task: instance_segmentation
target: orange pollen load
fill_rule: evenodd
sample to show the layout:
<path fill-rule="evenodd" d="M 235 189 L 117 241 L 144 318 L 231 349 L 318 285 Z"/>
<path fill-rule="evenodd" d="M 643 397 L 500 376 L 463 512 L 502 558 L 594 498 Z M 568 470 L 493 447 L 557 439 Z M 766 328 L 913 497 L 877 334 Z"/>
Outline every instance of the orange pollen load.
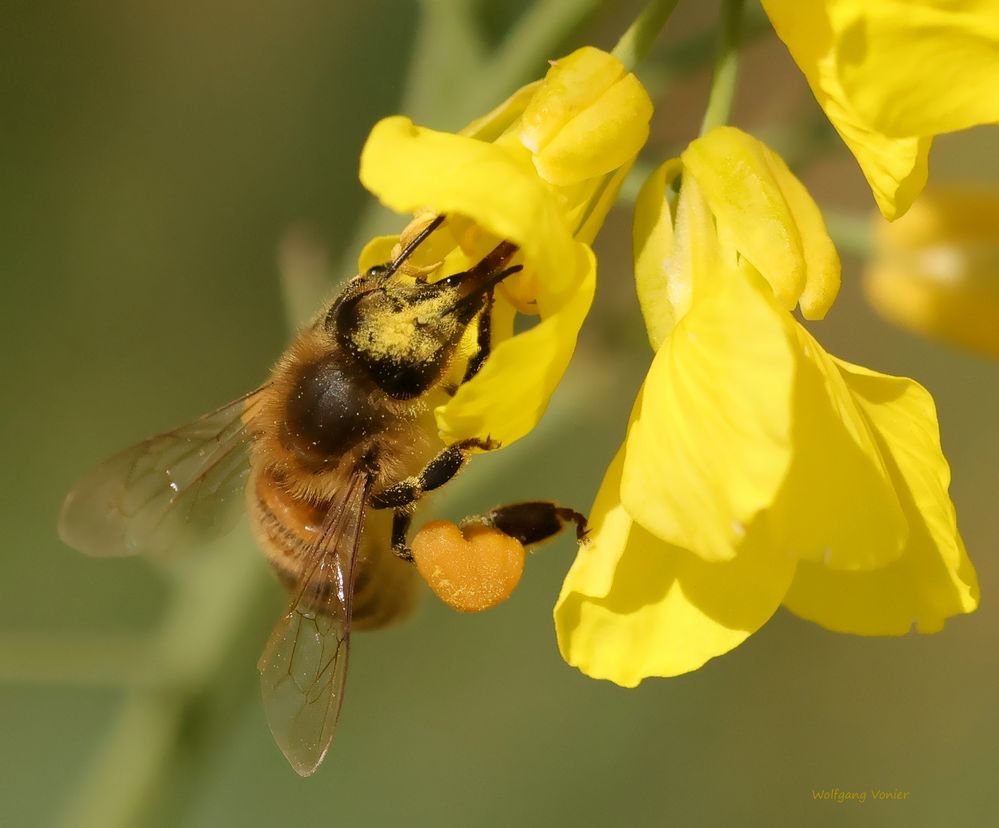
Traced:
<path fill-rule="evenodd" d="M 519 541 L 490 526 L 472 523 L 462 528 L 449 521 L 433 521 L 422 527 L 413 539 L 411 549 L 418 571 L 435 594 L 448 605 L 461 612 L 478 612 L 495 606 L 509 597 L 521 578 L 525 559 L 525 550 Z"/>

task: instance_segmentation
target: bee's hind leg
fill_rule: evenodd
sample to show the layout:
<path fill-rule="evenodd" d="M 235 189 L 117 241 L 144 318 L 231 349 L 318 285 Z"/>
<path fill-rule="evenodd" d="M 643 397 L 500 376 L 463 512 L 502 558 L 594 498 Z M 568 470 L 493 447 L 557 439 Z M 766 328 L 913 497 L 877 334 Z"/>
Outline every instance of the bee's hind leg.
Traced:
<path fill-rule="evenodd" d="M 404 561 L 413 562 L 413 556 L 408 544 L 408 531 L 411 524 L 412 516 L 410 512 L 404 509 L 396 509 L 393 514 L 391 537 L 391 544 L 393 553 Z"/>
<path fill-rule="evenodd" d="M 557 535 L 570 524 L 574 524 L 577 541 L 584 541 L 587 535 L 587 518 L 574 510 L 549 501 L 529 501 L 497 507 L 483 515 L 467 518 L 461 524 L 479 523 L 496 528 L 501 532 L 520 541 L 525 547 L 546 541 Z"/>
<path fill-rule="evenodd" d="M 397 556 L 408 561 L 413 561 L 407 542 L 407 534 L 411 520 L 411 507 L 426 492 L 439 488 L 454 478 L 468 460 L 472 449 L 493 450 L 499 447 L 495 441 L 472 438 L 451 445 L 441 451 L 417 474 L 388 487 L 372 496 L 370 504 L 373 509 L 393 509 L 392 540 L 392 549 Z"/>

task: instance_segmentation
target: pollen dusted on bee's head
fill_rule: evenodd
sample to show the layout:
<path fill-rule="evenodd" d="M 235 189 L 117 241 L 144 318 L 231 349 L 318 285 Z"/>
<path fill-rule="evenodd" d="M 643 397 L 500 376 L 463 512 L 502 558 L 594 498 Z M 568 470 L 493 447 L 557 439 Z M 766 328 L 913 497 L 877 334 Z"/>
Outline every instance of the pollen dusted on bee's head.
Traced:
<path fill-rule="evenodd" d="M 519 541 L 487 525 L 475 523 L 460 527 L 450 521 L 433 521 L 422 527 L 413 539 L 411 549 L 418 571 L 435 594 L 448 605 L 461 612 L 478 612 L 495 606 L 509 597 L 521 578 L 525 559 L 525 550 Z"/>
<path fill-rule="evenodd" d="M 389 310 L 380 307 L 363 317 L 358 326 L 354 340 L 363 351 L 375 357 L 386 358 L 398 358 L 403 355 L 416 361 L 428 361 L 434 359 L 441 347 L 441 333 L 449 333 L 458 325 L 448 317 L 448 311 L 453 307 L 454 297 L 447 294 L 422 297 L 417 301 L 412 300 L 398 308 L 394 307 Z M 437 324 L 431 330 L 426 327 L 429 320 L 436 320 Z"/>

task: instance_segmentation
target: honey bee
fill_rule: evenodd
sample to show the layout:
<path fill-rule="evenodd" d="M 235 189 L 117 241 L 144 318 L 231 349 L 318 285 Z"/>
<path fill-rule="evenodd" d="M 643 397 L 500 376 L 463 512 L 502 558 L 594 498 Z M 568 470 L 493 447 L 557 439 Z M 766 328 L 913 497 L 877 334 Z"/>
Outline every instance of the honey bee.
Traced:
<path fill-rule="evenodd" d="M 424 493 L 443 486 L 458 473 L 473 451 L 497 448 L 491 440 L 470 439 L 444 446 L 432 421 L 432 405 L 450 391 L 446 380 L 467 327 L 477 325 L 477 351 L 468 361 L 463 380 L 471 379 L 489 355 L 492 290 L 522 266 L 510 263 L 519 250 L 504 240 L 471 269 L 432 282 L 403 273 L 408 258 L 446 219 L 440 215 L 418 232 L 393 260 L 358 275 L 298 335 L 261 387 L 187 425 L 147 440 L 116 455 L 81 480 L 65 499 L 58 528 L 63 541 L 80 551 L 97 556 L 155 555 L 208 538 L 227 528 L 238 506 L 247 505 L 254 535 L 292 600 L 271 634 L 258 664 L 268 722 L 280 748 L 299 775 L 311 776 L 326 755 L 342 705 L 351 628 L 378 628 L 402 617 L 413 604 L 417 576 L 407 538 L 414 506 Z M 546 540 L 572 522 L 582 538 L 586 518 L 570 509 L 542 501 L 501 506 L 476 519 L 527 546 Z"/>

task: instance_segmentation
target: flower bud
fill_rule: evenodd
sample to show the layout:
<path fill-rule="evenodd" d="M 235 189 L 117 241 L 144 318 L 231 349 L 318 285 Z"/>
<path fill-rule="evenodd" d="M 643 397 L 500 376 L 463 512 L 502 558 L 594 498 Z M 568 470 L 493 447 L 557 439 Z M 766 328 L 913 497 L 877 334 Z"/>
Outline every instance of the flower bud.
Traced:
<path fill-rule="evenodd" d="M 609 54 L 591 47 L 584 47 L 554 62 L 522 116 L 519 132 L 520 143 L 532 152 L 535 167 L 542 178 L 556 186 L 567 186 L 608 173 L 621 166 L 628 165 L 648 138 L 652 104 L 647 93 L 635 76 L 626 72 L 621 62 Z"/>

